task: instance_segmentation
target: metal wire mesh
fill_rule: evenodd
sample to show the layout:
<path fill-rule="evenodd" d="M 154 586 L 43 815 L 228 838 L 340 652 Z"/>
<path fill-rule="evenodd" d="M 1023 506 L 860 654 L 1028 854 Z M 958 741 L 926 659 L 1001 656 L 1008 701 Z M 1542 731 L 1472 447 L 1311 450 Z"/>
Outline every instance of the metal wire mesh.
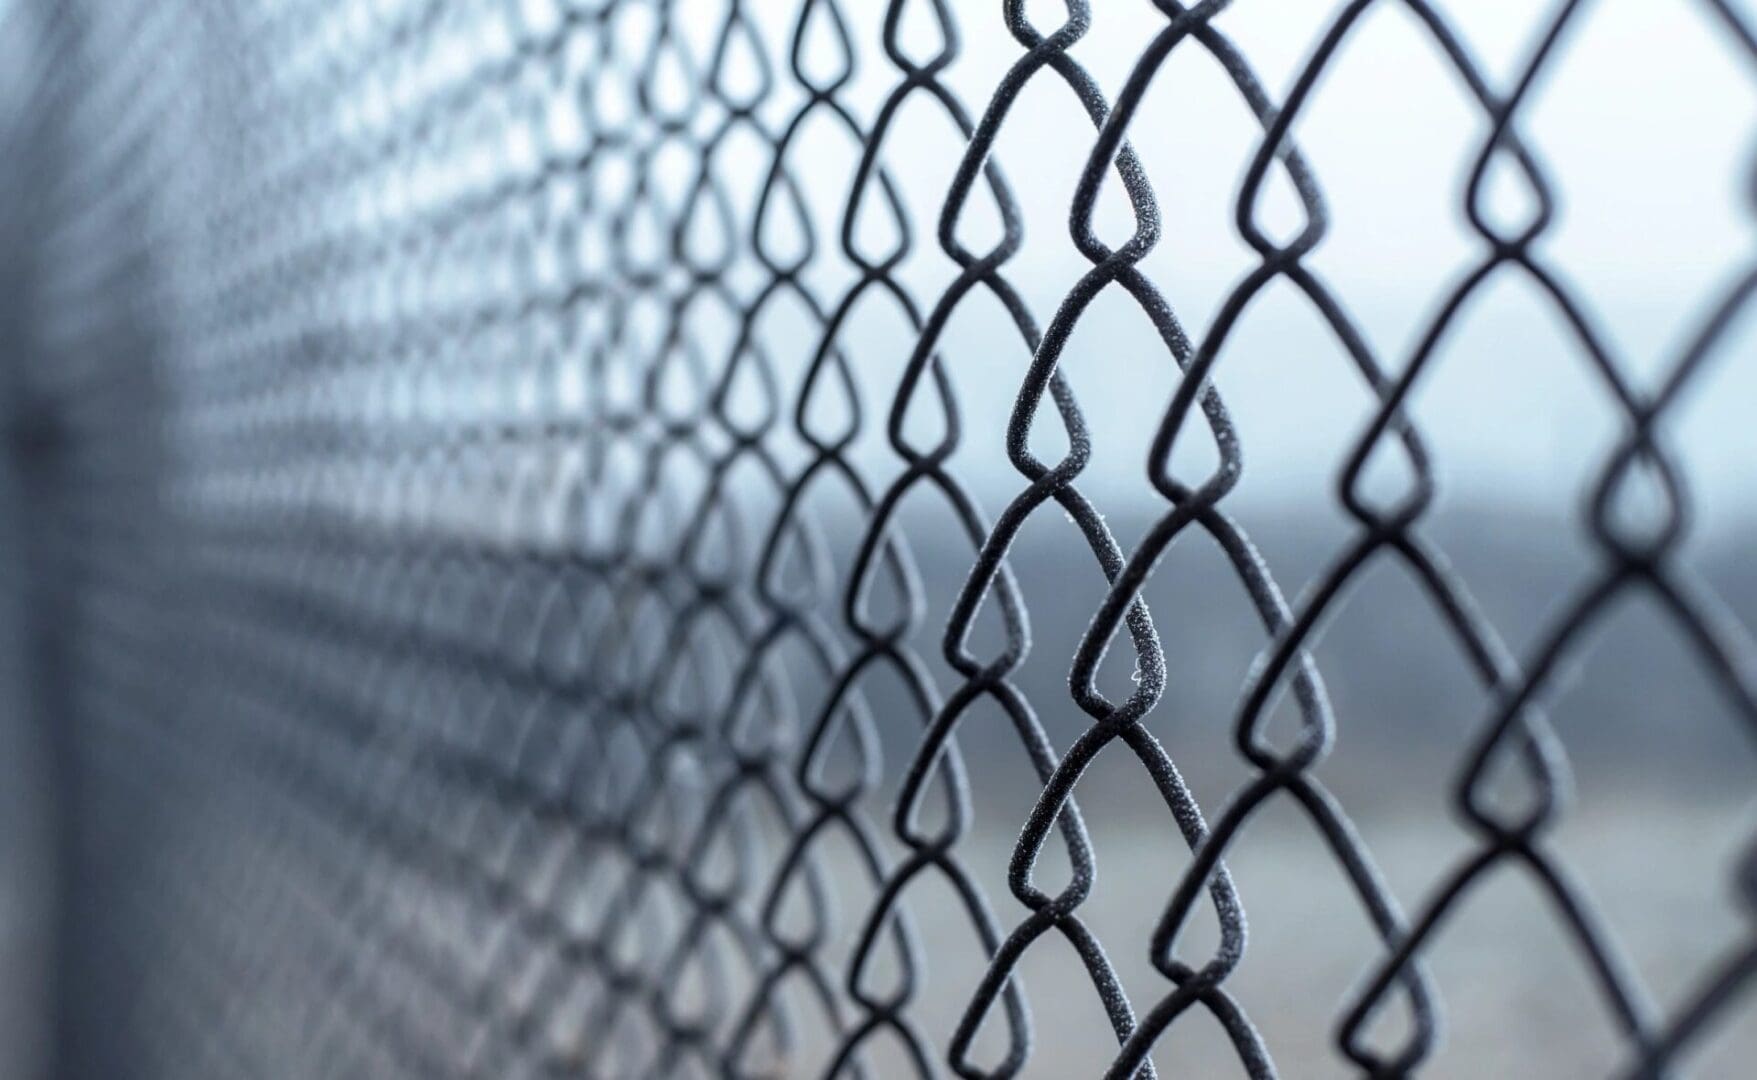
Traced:
<path fill-rule="evenodd" d="M 1179 1071 L 1175 1033 L 1207 1013 L 1250 1077 L 1311 1072 L 1273 1055 L 1231 976 L 1246 954 L 1245 911 L 1225 860 L 1255 812 L 1272 801 L 1298 807 L 1350 887 L 1380 946 L 1346 998 L 1327 1004 L 1336 1055 L 1363 1076 L 1410 1076 L 1436 1053 L 1444 992 L 1423 965 L 1433 940 L 1482 880 L 1511 866 L 1530 877 L 1587 967 L 1619 1044 L 1619 1075 L 1664 1076 L 1708 1029 L 1753 1021 L 1739 999 L 1757 978 L 1756 930 L 1660 1010 L 1550 843 L 1567 807 L 1567 752 L 1541 707 L 1586 634 L 1629 594 L 1655 600 L 1745 724 L 1757 730 L 1757 655 L 1741 625 L 1679 559 L 1692 500 L 1658 430 L 1757 288 L 1757 263 L 1734 273 L 1658 380 L 1645 385 L 1543 253 L 1556 198 L 1521 111 L 1592 4 L 1557 4 L 1517 69 L 1491 79 L 1436 3 L 1351 0 L 1329 18 L 1285 92 L 1271 93 L 1217 20 L 1232 4 L 1156 1 L 1155 31 L 1099 78 L 1077 55 L 1092 5 L 889 0 L 880 17 L 849 0 L 13 5 L 9 30 L 33 43 L 14 73 L 8 263 L 32 537 L 68 765 L 70 878 L 60 1040 L 67 1076 L 1048 1076 L 1063 996 L 1097 1000 L 1115 1035 L 1110 1078 Z M 1509 274 L 1562 318 L 1572 353 L 1622 419 L 1581 521 L 1583 583 L 1529 650 L 1507 646 L 1427 531 L 1436 466 L 1407 408 L 1458 311 Z M 1461 204 L 1477 245 L 1407 355 L 1383 357 L 1309 258 L 1328 236 L 1322 182 L 1296 145 L 1299 121 L 1363 16 L 1385 5 L 1411 14 L 1483 121 Z M 1356 579 L 1386 562 L 1404 567 L 1485 692 L 1450 794 L 1470 848 L 1419 894 L 1396 897 L 1320 770 L 1340 729 L 1310 647 Z M 1225 504 L 1241 475 L 1243 443 L 1212 376 L 1245 309 L 1267 289 L 1302 293 L 1375 405 L 1335 475 L 1352 536 L 1295 602 Z M 1159 191 L 1133 149 L 1151 80 L 1186 53 L 1215 60 L 1256 125 L 1234 220 L 1255 261 L 1198 331 L 1141 264 L 1164 237 Z M 1218 804 L 1200 807 L 1159 737 L 1176 686 L 1156 624 L 1207 616 L 1148 604 L 1142 592 L 1175 541 L 1201 534 L 1218 546 L 1261 628 L 1260 653 L 1229 720 L 1246 777 Z M 1181 375 L 1131 483 L 1156 509 L 1141 537 L 1120 541 L 1081 482 L 1105 425 L 1083 411 L 1061 363 L 1100 294 L 1128 297 Z M 1132 756 L 1157 791 L 1162 823 L 1191 853 L 1147 920 L 1156 986 L 1126 988 L 1088 915 L 1098 860 L 1074 787 L 1101 753 Z M 1107 587 L 1071 657 L 1037 651 L 1009 554 L 1030 518 L 1065 514 Z M 1065 221 L 1025 213 L 994 148 L 1045 84 L 1078 100 L 1091 126 L 1056 136 L 1083 169 Z M 972 867 L 972 816 L 991 800 L 960 751 L 978 717 L 1022 748 L 1037 782 L 997 893 Z M 1011 386 L 970 381 L 943 337 L 960 310 L 997 303 L 1023 364 Z M 913 110 L 955 131 L 962 154 L 931 218 L 910 203 L 897 117 Z M 1084 264 L 1056 307 L 1032 304 L 1008 275 L 1027 234 L 1067 229 Z M 946 80 L 963 35 L 1012 39 L 1011 64 L 985 101 L 963 101 Z M 1086 981 L 1027 995 L 1019 965 L 1059 939 Z M 1003 449 L 1015 475 L 996 506 L 956 464 L 972 442 Z M 873 308 L 904 325 L 876 397 L 860 356 Z M 1510 226 L 1486 206 L 1497 170 L 1529 192 L 1534 213 Z M 923 582 L 921 514 L 941 548 L 961 544 L 956 582 Z M 1757 62 L 1750 25 L 1727 3 L 1701 2 L 1720 38 Z M 1015 399 L 1006 430 L 960 422 L 971 393 Z M 932 955 L 948 933 L 977 942 L 985 966 L 948 974 Z M 1298 227 L 1274 229 L 1259 210 L 1273 183 L 1297 195 Z M 1747 916 L 1757 902 L 1756 852 L 1728 870 Z M 1101 238 L 1100 198 L 1121 187 L 1129 228 Z M 931 289 L 901 268 L 925 250 L 953 268 Z M 1119 692 L 1100 678 L 1108 650 L 1131 655 L 1136 677 Z M 1084 726 L 1059 746 L 1038 713 L 1073 709 Z M 1068 679 L 1058 701 L 1024 688 L 1030 671 Z M 1194 473 L 1174 447 L 1211 444 L 1213 467 Z M 1402 471 L 1390 495 L 1367 477 L 1387 457 Z M 1632 526 L 1626 504 L 1645 495 L 1660 510 Z"/>

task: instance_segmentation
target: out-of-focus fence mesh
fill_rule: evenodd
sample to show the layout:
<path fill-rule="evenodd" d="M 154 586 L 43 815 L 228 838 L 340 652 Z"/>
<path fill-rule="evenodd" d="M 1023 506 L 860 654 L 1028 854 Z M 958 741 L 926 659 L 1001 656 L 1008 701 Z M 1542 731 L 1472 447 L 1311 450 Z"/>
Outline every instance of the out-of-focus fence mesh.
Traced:
<path fill-rule="evenodd" d="M 1381 944 L 1342 999 L 1320 1003 L 1337 1061 L 1375 1077 L 1418 1073 L 1440 1046 L 1448 990 L 1423 965 L 1433 939 L 1490 874 L 1526 874 L 1586 971 L 1625 1075 L 1666 1075 L 1708 1030 L 1757 1023 L 1742 995 L 1757 978 L 1757 929 L 1658 1006 L 1549 840 L 1567 810 L 1567 748 L 1540 708 L 1586 631 L 1632 593 L 1652 600 L 1746 725 L 1757 725 L 1757 680 L 1746 632 L 1676 558 L 1693 502 L 1657 427 L 1702 370 L 1757 282 L 1754 265 L 1728 278 L 1658 379 L 1640 381 L 1542 253 L 1555 193 L 1520 111 L 1593 4 L 1554 4 L 1518 66 L 1487 75 L 1436 3 L 1339 4 L 1288 86 L 1265 87 L 1223 29 L 1227 3 L 1160 1 L 1136 54 L 1074 58 L 1099 4 L 919 0 L 607 0 L 15 3 L 4 211 L 14 442 L 21 449 L 48 700 L 62 727 L 69 809 L 60 1049 L 69 1076 L 1052 1076 L 1063 1013 L 1097 1002 L 1115 1033 L 1108 1077 L 1178 1073 L 1180 1030 L 1216 1023 L 1245 1075 L 1308 1075 L 1314 1063 L 1273 1059 L 1268 1026 L 1228 979 L 1250 950 L 1227 855 L 1265 803 L 1297 807 Z M 1456 312 L 1487 283 L 1511 278 L 1561 318 L 1573 357 L 1622 426 L 1580 517 L 1580 583 L 1528 650 L 1508 647 L 1425 529 L 1436 466 L 1406 407 Z M 1406 355 L 1379 355 L 1308 257 L 1327 241 L 1324 183 L 1298 150 L 1299 122 L 1362 16 L 1389 5 L 1409 14 L 1482 122 L 1461 206 L 1477 243 Z M 1319 768 L 1342 730 L 1308 646 L 1356 577 L 1388 562 L 1403 567 L 1485 692 L 1475 728 L 1459 738 L 1451 800 L 1471 842 L 1429 887 L 1395 896 Z M 1296 600 L 1226 507 L 1246 450 L 1210 378 L 1245 307 L 1271 287 L 1300 292 L 1377 407 L 1331 472 L 1351 537 Z M 1255 260 L 1203 327 L 1139 264 L 1167 238 L 1157 182 L 1129 146 L 1180 121 L 1141 107 L 1156 72 L 1190 53 L 1219 64 L 1236 97 L 1178 104 L 1256 117 L 1234 224 Z M 1262 635 L 1230 722 L 1244 778 L 1225 799 L 1199 806 L 1163 744 L 1179 689 L 1156 627 L 1210 615 L 1141 599 L 1169 547 L 1199 533 L 1222 552 Z M 1127 542 L 1113 535 L 1081 479 L 1112 418 L 1085 412 L 1059 366 L 1101 292 L 1139 310 L 1163 352 L 1106 358 L 1110 381 L 1161 361 L 1182 371 L 1131 482 L 1155 520 Z M 1132 756 L 1159 794 L 1162 832 L 1184 848 L 1133 941 L 1100 940 L 1086 908 L 1139 854 L 1097 855 L 1074 788 L 1098 754 Z M 1109 581 L 1072 656 L 1039 648 L 1008 553 L 1028 518 L 1071 520 L 1064 572 Z M 1079 100 L 1090 125 L 1052 137 L 1084 170 L 1070 205 L 1025 213 L 994 148 L 1002 130 L 1040 122 L 1020 101 L 1046 84 Z M 983 878 L 967 840 L 973 815 L 999 798 L 960 749 L 1006 741 L 1036 780 Z M 953 131 L 962 154 L 930 214 L 904 192 L 919 147 L 891 135 L 906 112 Z M 1072 288 L 1045 309 L 1009 281 L 1009 262 L 1027 235 L 1072 233 Z M 1009 379 L 969 378 L 942 334 L 968 304 L 1002 311 Z M 976 38 L 1009 41 L 1010 66 L 985 100 L 962 100 L 942 77 Z M 971 444 L 1004 452 L 1013 469 L 998 501 L 956 465 Z M 1034 951 L 1071 948 L 1083 977 L 1033 988 L 1017 973 Z M 1735 6 L 1688 4 L 1747 64 L 1757 47 Z M 1523 189 L 1531 214 L 1510 224 L 1486 205 L 1492 176 Z M 1757 904 L 1750 860 L 1699 886 Z M 961 423 L 973 395 L 1013 401 L 1009 426 Z M 922 544 L 956 550 L 957 579 L 922 583 Z M 1270 226 L 1258 209 L 1272 185 L 1296 196 L 1297 219 Z M 931 290 L 898 269 L 926 251 L 951 268 Z M 1156 981 L 1123 985 L 1117 952 L 1144 949 Z M 1129 227 L 1100 228 L 1100 194 L 1121 191 Z M 1039 714 L 1077 712 L 1078 736 L 1052 740 Z M 1067 675 L 1062 694 L 1024 693 L 1029 671 Z M 1120 687 L 1099 677 L 1108 650 L 1135 671 Z M 875 307 L 901 329 L 880 341 L 859 320 Z M 941 962 L 950 939 L 974 946 L 977 965 Z"/>

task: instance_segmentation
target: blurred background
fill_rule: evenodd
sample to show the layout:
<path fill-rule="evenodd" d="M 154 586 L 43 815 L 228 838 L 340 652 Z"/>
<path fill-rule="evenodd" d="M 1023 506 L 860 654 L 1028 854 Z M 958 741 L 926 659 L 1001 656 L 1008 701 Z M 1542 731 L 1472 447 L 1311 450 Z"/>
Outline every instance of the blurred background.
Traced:
<path fill-rule="evenodd" d="M 756 1075 L 951 1075 L 947 1049 L 998 943 L 1030 920 L 1007 866 L 1044 787 L 1022 729 L 1059 760 L 1102 723 L 1069 689 L 1083 641 L 1110 643 L 1090 677 L 1112 708 L 1148 688 L 1151 751 L 1109 738 L 1073 784 L 1097 871 L 1075 912 L 1109 959 L 1095 965 L 1055 930 L 1029 944 L 1014 972 L 1035 1032 L 1018 1076 L 1103 1076 L 1119 1053 L 1109 970 L 1138 1020 L 1175 989 L 1151 961 L 1153 931 L 1194 860 L 1150 765 L 1169 761 L 1210 825 L 1257 790 L 1237 731 L 1260 710 L 1271 743 L 1291 748 L 1303 716 L 1329 715 L 1334 739 L 1308 770 L 1353 832 L 1339 844 L 1287 790 L 1265 797 L 1223 845 L 1250 939 L 1222 988 L 1259 1033 L 1244 1040 L 1197 1006 L 1150 1042 L 1160 1075 L 1247 1076 L 1253 1044 L 1287 1077 L 1363 1075 L 1337 1035 L 1404 933 L 1376 930 L 1347 859 L 1363 852 L 1401 927 L 1438 918 L 1419 946 L 1443 1023 L 1423 1044 L 1419 1076 L 1746 1076 L 1757 1057 L 1751 881 L 1738 877 L 1756 831 L 1752 626 L 1757 617 L 1757 365 L 1752 362 L 1754 10 L 1716 2 L 1204 3 L 1174 43 L 1172 2 L 601 0 L 1 4 L 0 401 L 10 448 L 0 465 L 0 836 L 0 1052 L 5 1076 Z M 1164 464 L 1192 489 L 1235 453 L 1242 469 L 1210 518 L 1159 536 L 1175 505 L 1152 481 L 1159 432 L 1194 356 L 1230 420 L 1225 439 L 1194 409 Z M 967 640 L 983 664 L 1030 638 L 1007 671 L 1014 711 L 949 661 L 944 637 L 986 537 L 1004 557 L 1027 619 L 1010 633 L 991 585 Z M 914 767 L 939 782 L 933 720 L 949 724 L 964 778 L 919 812 L 955 835 L 945 874 L 894 817 Z M 1550 757 L 1529 774 L 1494 740 L 1493 791 L 1466 772 L 1509 698 L 1526 689 Z M 1564 795 L 1523 859 L 1462 813 L 1463 789 L 1516 817 L 1548 782 Z M 1107 601 L 1105 551 L 1138 568 L 1158 643 L 1142 652 Z M 1310 687 L 1251 696 L 1259 675 L 1309 608 Z M 1392 508 L 1422 480 L 1437 494 L 1415 519 L 1374 532 L 1344 496 Z M 919 970 L 856 946 L 905 911 Z M 1421 462 L 1373 427 L 1401 379 Z M 1271 159 L 1254 201 L 1241 194 L 1279 109 L 1298 162 Z M 1199 968 L 1223 934 L 1202 902 L 1176 945 Z M 1046 893 L 1070 881 L 1068 848 L 1052 836 L 1033 866 Z M 1323 233 L 1294 263 L 1274 264 L 1245 234 L 1289 245 L 1316 219 Z M 1132 167 L 1117 168 L 1095 131 L 1119 101 Z M 1081 461 L 1037 499 L 1020 456 Z M 1034 358 L 1064 379 L 1065 406 L 1024 393 Z M 1368 1033 L 1392 1051 L 1420 1027 L 1391 1006 Z M 1008 1029 L 991 1019 L 971 1053 L 990 1067 L 1006 1057 Z M 908 984 L 896 1011 L 854 988 Z M 1247 568 L 1276 583 L 1268 620 Z M 1150 225 L 1152 243 L 1093 269 Z"/>

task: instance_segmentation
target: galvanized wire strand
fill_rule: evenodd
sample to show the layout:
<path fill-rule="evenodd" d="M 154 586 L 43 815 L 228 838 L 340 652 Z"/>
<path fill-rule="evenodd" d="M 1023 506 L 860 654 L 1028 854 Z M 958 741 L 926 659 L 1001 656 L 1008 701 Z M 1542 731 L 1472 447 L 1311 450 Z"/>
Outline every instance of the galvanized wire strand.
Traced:
<path fill-rule="evenodd" d="M 1757 254 L 1728 271 L 1654 379 L 1645 379 L 1550 250 L 1564 194 L 1531 136 L 1533 102 L 1594 5 L 1557 2 L 1510 73 L 1496 77 L 1434 0 L 1344 0 L 1278 89 L 1227 28 L 1242 0 L 1135 0 L 1153 30 L 1124 56 L 1088 50 L 1101 5 L 821 0 L 392 0 L 359 6 L 265 0 L 240 5 L 17 3 L 0 32 L 31 35 L 34 57 L 3 136 L 19 185 L 0 229 L 29 296 L 16 355 L 43 505 L 29 507 L 57 620 L 74 807 L 61 1063 L 69 1076 L 1012 1077 L 1046 1075 L 1072 999 L 1095 1002 L 1115 1042 L 1098 1068 L 1115 1080 L 1178 1071 L 1177 1031 L 1208 1022 L 1248 1077 L 1299 1076 L 1235 976 L 1250 950 L 1237 856 L 1271 808 L 1293 811 L 1365 919 L 1372 954 L 1328 1016 L 1335 1055 L 1363 1077 L 1420 1076 L 1441 1051 L 1446 989 L 1430 965 L 1455 914 L 1503 871 L 1527 879 L 1587 973 L 1628 1077 L 1673 1076 L 1710 1031 L 1746 1020 L 1757 975 L 1757 843 L 1730 869 L 1743 935 L 1663 1008 L 1556 838 L 1571 805 L 1570 748 L 1544 712 L 1597 627 L 1635 600 L 1657 611 L 1743 726 L 1757 735 L 1757 641 L 1685 558 L 1696 502 L 1666 422 L 1726 358 L 1757 287 Z M 1534 639 L 1515 649 L 1438 540 L 1439 454 L 1413 409 L 1474 299 L 1508 279 L 1542 304 L 1620 428 L 1584 493 L 1582 578 Z M 1399 8 L 1482 125 L 1457 207 L 1473 248 L 1399 355 L 1376 347 L 1320 258 L 1334 226 L 1300 128 L 1348 45 L 1379 9 Z M 1396 892 L 1323 767 L 1359 719 L 1331 700 L 1316 647 L 1364 577 L 1385 566 L 1409 583 L 1485 698 L 1446 793 L 1468 848 L 1418 893 Z M 1332 475 L 1347 534 L 1296 596 L 1244 525 L 1245 439 L 1226 396 L 1249 309 L 1272 289 L 1296 298 L 1371 407 Z M 1217 66 L 1233 107 L 1253 126 L 1230 223 L 1249 260 L 1199 326 L 1157 269 L 1177 251 L 1148 154 L 1180 119 L 1150 95 L 1172 63 Z M 1160 631 L 1206 617 L 1152 591 L 1165 563 L 1211 540 L 1260 648 L 1225 722 L 1243 779 L 1200 804 L 1173 753 L 1187 665 Z M 1101 755 L 1151 783 L 1156 825 L 1185 853 L 1141 934 L 1151 981 L 1128 986 L 1099 908 L 1098 812 L 1079 804 Z M 1138 537 L 1113 533 L 1092 461 L 1119 433 L 1075 392 L 1090 379 L 1147 383 L 1132 357 L 1100 372 L 1076 345 L 1117 301 L 1140 313 L 1172 384 L 1127 483 L 1149 514 Z M 1068 521 L 1067 570 L 1101 586 L 1071 656 L 1036 645 L 1018 552 L 1045 515 Z M 1007 148 L 1040 92 L 1071 100 L 1086 124 L 1061 133 L 1078 178 L 1054 217 L 1022 196 Z M 977 833 L 1003 743 L 1033 798 L 1001 857 Z M 1047 308 L 1023 284 L 1022 252 L 1049 239 L 1067 246 L 1073 281 Z M 999 385 L 953 329 L 976 306 L 999 312 L 993 350 L 1022 360 Z M 1732 4 L 1699 0 L 1714 35 L 1757 77 L 1757 32 Z M 977 38 L 1008 43 L 1000 76 L 970 97 L 959 75 Z M 1522 187 L 1531 211 L 1511 225 L 1490 211 L 1493 175 Z M 1034 986 L 1031 962 L 1071 950 L 1074 979 Z M 950 182 L 926 206 L 908 181 L 928 156 Z M 1272 227 L 1264 203 L 1271 185 L 1292 191 L 1296 227 Z M 1126 233 L 1100 238 L 1104 194 L 1120 194 Z M 1126 695 L 1104 688 L 1113 649 L 1137 672 Z M 974 423 L 983 394 L 1012 404 L 1004 427 Z M 985 447 L 1012 470 L 998 481 L 965 463 Z M 982 959 L 961 971 L 938 954 L 952 940 Z M 1203 474 L 1184 466 L 1192 442 L 1213 453 Z M 1211 953 L 1188 944 L 1211 921 Z"/>

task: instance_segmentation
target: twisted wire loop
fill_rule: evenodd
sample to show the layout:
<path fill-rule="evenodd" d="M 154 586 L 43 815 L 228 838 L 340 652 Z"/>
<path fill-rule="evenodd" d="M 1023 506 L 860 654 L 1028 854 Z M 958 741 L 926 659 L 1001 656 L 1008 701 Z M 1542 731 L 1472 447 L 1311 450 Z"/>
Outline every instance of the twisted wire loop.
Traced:
<path fill-rule="evenodd" d="M 1673 1076 L 1709 1032 L 1749 1022 L 1757 971 L 1757 837 L 1731 871 L 1745 923 L 1735 946 L 1662 1009 L 1555 842 L 1570 796 L 1568 747 L 1543 710 L 1612 608 L 1647 596 L 1747 728 L 1757 733 L 1757 645 L 1726 602 L 1683 561 L 1693 502 L 1665 422 L 1726 355 L 1757 286 L 1757 252 L 1728 276 L 1658 377 L 1645 383 L 1546 249 L 1561 198 L 1529 136 L 1531 101 L 1594 5 L 1556 2 L 1512 73 L 1497 80 L 1435 0 L 1343 0 L 1278 91 L 1227 29 L 1238 0 L 1134 0 L 1153 28 L 1123 56 L 1085 50 L 1109 5 L 931 0 L 438 0 L 0 5 L 0 39 L 18 55 L 0 110 L 13 196 L 0 214 L 7 407 L 29 499 L 26 549 L 67 813 L 58 1067 L 68 1076 L 1018 1077 L 1055 1074 L 1069 999 L 1095 999 L 1114 1045 L 1093 1068 L 1116 1080 L 1177 1072 L 1180 1018 L 1207 1012 L 1244 1076 L 1307 1075 L 1311 1065 L 1272 1056 L 1274 1016 L 1247 1013 L 1245 899 L 1227 864 L 1272 803 L 1294 809 L 1366 918 L 1375 946 L 1351 991 L 1325 1009 L 1339 1062 L 1364 1077 L 1417 1076 L 1439 1053 L 1443 989 L 1429 962 L 1453 914 L 1502 868 L 1528 876 L 1588 971 L 1631 1077 Z M 1433 535 L 1440 466 L 1411 409 L 1471 300 L 1510 277 L 1552 310 L 1622 427 L 1585 500 L 1586 576 L 1528 648 L 1514 650 Z M 1374 10 L 1399 8 L 1485 125 L 1461 193 L 1475 259 L 1439 293 L 1406 355 L 1385 356 L 1314 262 L 1332 227 L 1322 183 L 1296 136 L 1332 67 Z M 1387 564 L 1407 576 L 1486 696 L 1449 793 L 1470 848 L 1418 893 L 1396 895 L 1320 768 L 1349 724 L 1324 687 L 1315 647 L 1359 579 Z M 1243 437 L 1218 383 L 1252 303 L 1279 288 L 1310 309 L 1372 406 L 1334 475 L 1349 535 L 1292 600 L 1227 501 L 1243 478 Z M 1253 125 L 1231 222 L 1251 261 L 1202 328 L 1183 320 L 1151 256 L 1171 240 L 1143 148 L 1163 135 L 1148 93 L 1172 63 L 1215 64 L 1228 88 Z M 1205 535 L 1257 624 L 1259 652 L 1229 722 L 1244 779 L 1203 807 L 1175 761 L 1167 697 L 1198 675 L 1158 629 L 1205 616 L 1147 595 L 1159 567 Z M 1076 396 L 1077 335 L 1103 319 L 1105 294 L 1141 312 L 1175 381 L 1132 482 L 1149 519 L 1132 543 L 1111 532 L 1093 449 L 1115 436 Z M 1128 986 L 1096 909 L 1098 820 L 1074 793 L 1105 751 L 1139 765 L 1185 858 L 1142 925 L 1153 981 Z M 1048 310 L 1030 300 L 1020 253 L 1063 229 L 1009 183 L 1008 136 L 1039 125 L 1030 94 L 1071 101 L 1086 126 L 1058 133 L 1078 171 L 1064 220 L 1077 279 Z M 1071 657 L 1033 648 L 1019 541 L 1045 513 L 1069 521 L 1104 586 Z M 996 741 L 1023 752 L 1035 796 L 1005 852 L 978 843 Z M 1696 0 L 1718 38 L 1757 77 L 1757 31 L 1727 0 Z M 978 306 L 1001 315 L 989 353 L 1022 358 L 1001 391 L 957 327 Z M 1030 966 L 1059 937 L 1089 984 L 1035 985 Z M 944 187 L 921 199 L 922 126 L 948 140 Z M 1507 225 L 1489 207 L 1492 173 L 1523 186 L 1533 212 Z M 1003 58 L 991 87 L 958 77 L 974 41 Z M 1133 654 L 1131 692 L 1107 693 L 1099 675 L 1113 647 Z M 1263 206 L 1277 182 L 1295 195 L 1297 227 L 1275 228 Z M 1099 238 L 1103 192 L 1123 195 L 1125 236 Z M 970 422 L 984 394 L 1013 402 L 1004 430 Z M 1205 476 L 1174 465 L 1193 441 L 1213 449 Z M 1000 481 L 968 464 L 986 446 L 1011 466 Z M 1388 497 L 1368 476 L 1389 457 L 1404 479 Z M 1210 912 L 1218 931 L 1207 956 L 1187 944 Z M 982 958 L 964 971 L 940 955 L 955 940 Z"/>

